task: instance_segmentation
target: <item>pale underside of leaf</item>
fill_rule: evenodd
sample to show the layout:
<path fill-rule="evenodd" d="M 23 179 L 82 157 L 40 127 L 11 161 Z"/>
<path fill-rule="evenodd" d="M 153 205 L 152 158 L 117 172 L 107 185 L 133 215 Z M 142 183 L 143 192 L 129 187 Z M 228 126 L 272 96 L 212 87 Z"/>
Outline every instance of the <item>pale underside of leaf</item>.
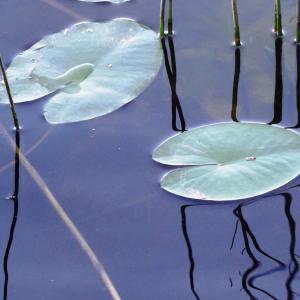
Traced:
<path fill-rule="evenodd" d="M 182 166 L 190 166 L 171 171 L 162 178 L 161 185 L 167 191 L 187 198 L 225 201 L 249 198 L 266 193 L 282 186 L 299 175 L 300 171 L 300 136 L 294 132 L 285 129 L 259 124 L 250 123 L 246 124 L 223 123 L 198 128 L 171 138 L 158 147 L 153 154 L 153 159 L 164 164 Z"/>
<path fill-rule="evenodd" d="M 7 71 L 15 103 L 35 100 L 51 93 L 57 92 L 45 106 L 45 118 L 51 123 L 62 123 L 73 122 L 91 119 L 112 112 L 137 97 L 152 81 L 160 69 L 162 57 L 160 42 L 156 33 L 148 28 L 128 19 L 118 19 L 103 23 L 83 22 L 74 25 L 58 33 L 48 36 L 14 58 Z M 8 102 L 3 85 L 0 88 L 0 102 Z"/>

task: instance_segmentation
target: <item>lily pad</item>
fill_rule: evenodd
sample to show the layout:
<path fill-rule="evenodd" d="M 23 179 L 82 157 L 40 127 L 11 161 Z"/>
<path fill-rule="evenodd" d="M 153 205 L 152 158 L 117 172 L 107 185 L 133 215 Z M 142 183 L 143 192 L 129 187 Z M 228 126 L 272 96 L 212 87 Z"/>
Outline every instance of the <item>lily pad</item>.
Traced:
<path fill-rule="evenodd" d="M 48 123 L 65 123 L 86 120 L 107 114 L 121 107 L 135 98 L 150 84 L 157 74 L 161 66 L 162 56 L 160 41 L 157 34 L 152 30 L 129 19 L 116 19 L 105 23 L 87 22 L 78 23 L 60 32 L 46 37 L 15 57 L 7 70 L 7 73 L 15 103 L 34 100 L 54 92 L 56 93 L 45 106 L 44 113 Z M 3 82 L 0 86 L 0 101 L 9 103 Z"/>
<path fill-rule="evenodd" d="M 170 192 L 188 198 L 221 201 L 225 201 L 249 198 L 269 192 L 286 184 L 300 174 L 300 135 L 292 131 L 267 125 L 254 123 L 222 123 L 197 128 L 175 136 L 162 143 L 153 153 L 153 159 L 159 163 L 176 166 L 187 166 L 183 168 L 175 169 L 164 176 L 161 181 L 161 187 Z"/>

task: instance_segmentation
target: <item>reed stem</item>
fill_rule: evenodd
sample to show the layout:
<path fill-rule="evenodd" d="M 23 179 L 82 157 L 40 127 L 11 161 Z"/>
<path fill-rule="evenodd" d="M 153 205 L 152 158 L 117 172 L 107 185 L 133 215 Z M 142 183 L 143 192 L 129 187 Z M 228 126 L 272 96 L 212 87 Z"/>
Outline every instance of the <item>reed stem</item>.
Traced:
<path fill-rule="evenodd" d="M 168 35 L 172 35 L 173 33 L 173 0 L 169 0 L 169 8 L 168 23 Z"/>
<path fill-rule="evenodd" d="M 164 37 L 165 31 L 165 12 L 166 0 L 161 0 L 160 17 L 160 36 L 161 38 Z"/>
<path fill-rule="evenodd" d="M 15 128 L 18 133 L 20 130 L 20 128 L 17 113 L 15 109 L 15 107 L 11 92 L 8 81 L 6 73 L 3 62 L 1 56 L 0 57 L 0 66 L 4 82 L 7 94 L 9 99 L 10 107 L 14 123 Z"/>
<path fill-rule="evenodd" d="M 241 45 L 240 34 L 239 21 L 238 14 L 237 1 L 235 0 L 233 0 L 231 1 L 232 5 L 233 20 L 234 24 L 234 42 L 236 46 L 240 46 Z"/>
<path fill-rule="evenodd" d="M 275 18 L 274 31 L 278 36 L 282 36 L 283 32 L 282 31 L 282 24 L 281 7 L 281 0 L 275 0 Z"/>
<path fill-rule="evenodd" d="M 296 41 L 299 45 L 300 41 L 300 0 L 297 0 L 297 21 L 296 36 Z"/>

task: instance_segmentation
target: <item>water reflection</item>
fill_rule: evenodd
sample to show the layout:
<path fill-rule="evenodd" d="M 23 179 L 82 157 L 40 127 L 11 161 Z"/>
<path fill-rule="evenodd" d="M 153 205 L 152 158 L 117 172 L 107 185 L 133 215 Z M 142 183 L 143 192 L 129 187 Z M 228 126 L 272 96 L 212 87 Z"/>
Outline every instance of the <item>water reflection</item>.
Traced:
<path fill-rule="evenodd" d="M 295 252 L 296 242 L 296 223 L 291 212 L 292 198 L 291 194 L 287 193 L 283 193 L 282 196 L 284 197 L 285 201 L 285 212 L 288 222 L 290 230 L 290 245 L 289 249 L 290 255 L 289 272 L 289 276 L 286 282 L 286 286 L 288 298 L 286 299 L 290 300 L 294 299 L 294 294 L 297 294 L 293 291 L 292 286 L 292 284 L 295 279 L 297 274 L 299 271 L 299 264 L 297 260 L 297 256 Z"/>
<path fill-rule="evenodd" d="M 3 300 L 6 300 L 8 295 L 8 289 L 9 277 L 8 264 L 9 256 L 13 241 L 14 237 L 15 230 L 17 222 L 19 203 L 19 177 L 20 161 L 19 157 L 20 141 L 20 132 L 16 130 L 15 135 L 15 147 L 14 182 L 14 190 L 12 195 L 10 198 L 13 204 L 13 214 L 11 223 L 10 227 L 9 236 L 6 247 L 3 261 L 4 279 L 3 296 Z"/>
<path fill-rule="evenodd" d="M 282 120 L 282 107 L 283 91 L 283 87 L 282 66 L 282 39 L 283 38 L 279 37 L 275 39 L 275 83 L 274 104 L 274 116 L 272 120 L 269 124 L 277 124 L 281 122 Z"/>
<path fill-rule="evenodd" d="M 175 131 L 179 131 L 184 132 L 186 129 L 186 124 L 183 112 L 176 88 L 177 86 L 177 67 L 176 62 L 175 49 L 172 35 L 161 39 L 162 46 L 164 57 L 165 65 L 171 90 L 171 96 L 172 118 L 172 129 Z M 177 116 L 179 117 L 180 125 L 179 129 L 177 126 Z M 170 55 L 167 53 L 169 48 Z M 167 38 L 168 44 L 166 43 Z"/>
<path fill-rule="evenodd" d="M 238 91 L 240 74 L 241 64 L 241 56 L 240 49 L 238 46 L 235 50 L 235 60 L 234 79 L 233 83 L 232 102 L 231 117 L 234 122 L 239 122 L 237 118 L 237 114 L 238 96 Z"/>
<path fill-rule="evenodd" d="M 296 46 L 296 67 L 297 72 L 296 89 L 296 98 L 297 108 L 297 112 L 298 118 L 297 116 L 297 121 L 296 125 L 288 128 L 300 128 L 300 46 L 298 43 Z"/>
<path fill-rule="evenodd" d="M 189 259 L 190 263 L 189 277 L 191 290 L 193 294 L 197 300 L 200 300 L 200 298 L 195 289 L 194 279 L 195 261 L 194 261 L 192 245 L 188 234 L 188 231 L 186 219 L 186 209 L 191 206 L 190 205 L 186 205 L 181 207 L 182 228 L 183 235 L 187 246 Z"/>
<path fill-rule="evenodd" d="M 271 294 L 271 293 L 264 289 L 255 285 L 254 286 L 254 281 L 259 278 L 266 276 L 278 271 L 282 270 L 286 267 L 284 263 L 265 252 L 260 246 L 255 235 L 251 229 L 243 214 L 242 209 L 243 205 L 239 205 L 234 211 L 235 216 L 238 218 L 241 227 L 244 243 L 245 248 L 244 254 L 246 252 L 248 256 L 251 260 L 252 264 L 242 275 L 242 286 L 244 290 L 248 295 L 252 299 L 256 299 L 252 293 L 250 289 L 251 288 L 264 294 L 268 296 L 273 299 L 278 299 Z M 253 250 L 252 250 L 250 241 L 251 241 L 256 251 L 266 257 L 275 262 L 278 266 L 268 271 L 258 275 L 254 275 L 250 277 L 250 275 L 254 273 L 259 267 L 261 263 L 255 255 Z M 235 229 L 234 238 L 236 235 L 236 231 Z"/>
<path fill-rule="evenodd" d="M 251 226 L 246 213 L 246 208 L 255 205 L 255 201 L 240 204 L 234 209 L 233 213 L 237 220 L 231 245 L 230 250 L 232 250 L 237 238 L 237 234 L 240 229 L 243 248 L 242 255 L 251 259 L 251 265 L 242 272 L 240 272 L 242 288 L 250 299 L 259 299 L 257 293 L 263 294 L 271 299 L 283 299 L 275 295 L 275 291 L 273 291 L 263 278 L 282 272 L 287 275 L 285 282 L 286 296 L 286 300 L 293 300 L 295 295 L 300 296 L 294 290 L 293 286 L 299 272 L 299 257 L 296 252 L 296 222 L 292 213 L 292 205 L 293 199 L 291 193 L 285 192 L 276 196 L 282 196 L 284 203 L 283 215 L 286 220 L 282 219 L 283 222 L 288 224 L 289 234 L 289 241 L 287 245 L 282 245 L 289 250 L 289 257 L 286 257 L 287 264 L 280 259 L 273 256 L 262 248 L 257 238 L 255 233 L 251 228 L 254 224 Z M 196 289 L 197 285 L 194 280 L 194 274 L 197 266 L 198 270 L 201 262 L 197 262 L 194 257 L 194 253 L 193 244 L 189 234 L 187 223 L 189 216 L 186 211 L 190 207 L 195 207 L 200 205 L 183 205 L 181 209 L 182 230 L 185 243 L 188 251 L 189 265 L 189 278 L 191 291 L 197 300 L 201 299 Z M 261 266 L 267 264 L 269 260 L 274 265 L 270 269 L 259 272 Z M 261 284 L 267 287 L 257 285 L 258 279 L 261 279 Z M 233 281 L 230 276 L 230 287 L 233 288 Z M 202 261 L 207 260 L 203 256 Z M 271 252 L 272 248 L 268 250 Z"/>
<path fill-rule="evenodd" d="M 283 85 L 282 62 L 282 53 L 283 41 L 281 37 L 275 38 L 275 81 L 274 104 L 274 113 L 273 118 L 268 124 L 270 125 L 275 124 L 279 124 L 282 120 L 283 98 Z M 239 122 L 237 117 L 238 97 L 239 82 L 240 78 L 241 66 L 241 52 L 240 48 L 235 48 L 235 60 L 234 75 L 232 96 L 231 119 L 235 122 Z M 297 74 L 297 104 L 298 112 L 300 112 L 300 80 Z M 297 72 L 299 75 L 300 69 L 300 59 L 299 61 L 300 49 L 297 45 Z M 298 120 L 297 125 L 292 128 L 298 128 L 300 125 L 300 113 L 298 113 Z"/>

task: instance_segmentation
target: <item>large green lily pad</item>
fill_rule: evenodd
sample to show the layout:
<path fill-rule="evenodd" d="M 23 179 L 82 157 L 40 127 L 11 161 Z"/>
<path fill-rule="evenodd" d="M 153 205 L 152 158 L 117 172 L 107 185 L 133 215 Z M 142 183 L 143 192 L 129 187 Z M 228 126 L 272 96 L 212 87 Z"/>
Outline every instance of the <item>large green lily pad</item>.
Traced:
<path fill-rule="evenodd" d="M 161 187 L 170 192 L 188 198 L 208 200 L 225 201 L 249 198 L 266 193 L 282 186 L 298 176 L 300 172 L 300 136 L 295 132 L 281 128 L 267 125 L 252 123 L 223 123 L 196 128 L 175 136 L 162 143 L 153 153 L 153 160 L 163 164 L 186 167 L 173 170 L 164 176 L 161 181 Z"/>
<path fill-rule="evenodd" d="M 129 19 L 116 19 L 105 23 L 87 22 L 78 23 L 60 32 L 46 37 L 15 57 L 7 70 L 8 77 L 13 94 L 15 103 L 34 100 L 55 92 L 56 93 L 45 106 L 44 113 L 48 123 L 66 123 L 91 119 L 112 112 L 137 97 L 152 81 L 157 74 L 161 66 L 162 54 L 159 37 L 154 31 Z M 8 102 L 3 81 L 0 85 L 0 102 Z"/>

